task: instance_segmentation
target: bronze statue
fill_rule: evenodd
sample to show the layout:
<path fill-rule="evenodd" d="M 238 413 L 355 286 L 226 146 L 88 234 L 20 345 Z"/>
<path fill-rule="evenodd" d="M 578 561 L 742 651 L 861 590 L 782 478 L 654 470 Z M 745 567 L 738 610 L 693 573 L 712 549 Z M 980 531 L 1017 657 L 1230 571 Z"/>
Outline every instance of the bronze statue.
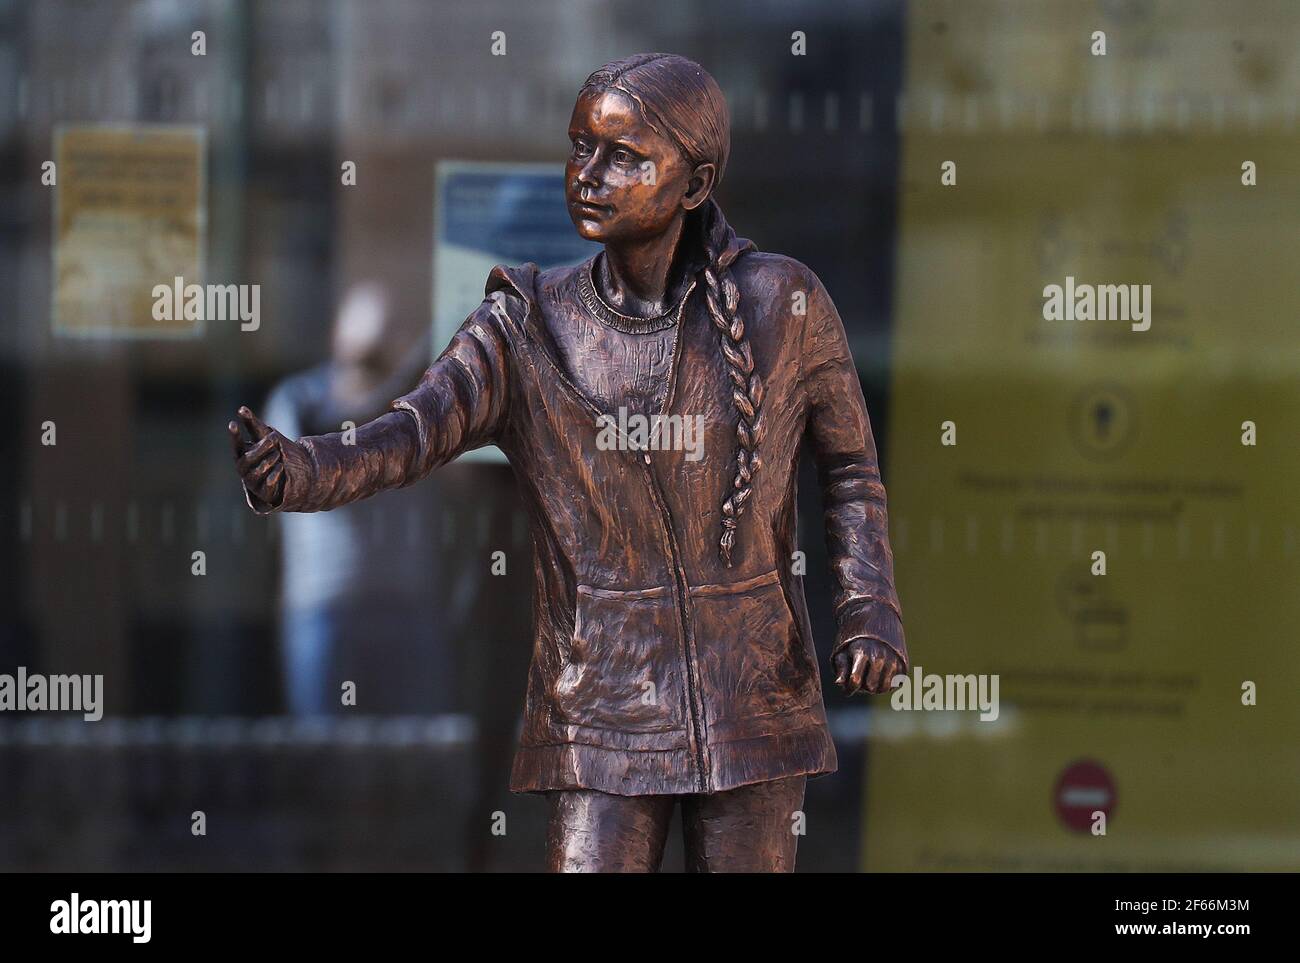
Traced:
<path fill-rule="evenodd" d="M 578 233 L 605 246 L 585 264 L 540 272 L 535 264 L 492 269 L 485 297 L 413 390 L 391 402 L 392 411 L 356 429 L 352 445 L 339 433 L 289 440 L 242 407 L 229 428 L 248 503 L 257 513 L 322 511 L 417 481 L 467 450 L 494 443 L 509 457 L 529 514 L 535 572 L 533 656 L 511 790 L 551 794 L 548 865 L 555 870 L 657 870 L 674 804 L 681 801 L 690 870 L 791 870 L 805 778 L 836 770 L 800 575 L 794 574 L 796 473 L 805 432 L 819 467 L 838 627 L 832 662 L 844 692 L 883 692 L 908 663 L 887 535 L 886 500 L 867 412 L 841 319 L 819 279 L 804 265 L 735 236 L 714 197 L 729 157 L 729 116 L 719 86 L 699 65 L 677 55 L 643 54 L 606 65 L 587 78 L 572 113 L 565 192 Z M 703 425 L 702 444 L 690 445 L 690 424 Z"/>

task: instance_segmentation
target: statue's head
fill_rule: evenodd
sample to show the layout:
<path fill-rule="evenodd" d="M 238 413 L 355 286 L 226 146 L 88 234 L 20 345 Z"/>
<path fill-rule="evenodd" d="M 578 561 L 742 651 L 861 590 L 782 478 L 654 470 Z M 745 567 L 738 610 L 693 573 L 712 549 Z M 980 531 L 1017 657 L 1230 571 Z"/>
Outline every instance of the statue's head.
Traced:
<path fill-rule="evenodd" d="M 570 215 L 582 237 L 601 243 L 650 239 L 664 233 L 677 218 L 698 209 L 709 199 L 725 171 L 730 146 L 729 115 L 722 93 L 714 79 L 697 63 L 675 54 L 642 54 L 607 64 L 590 75 L 579 92 L 568 130 L 572 146 L 566 167 L 566 196 Z"/>

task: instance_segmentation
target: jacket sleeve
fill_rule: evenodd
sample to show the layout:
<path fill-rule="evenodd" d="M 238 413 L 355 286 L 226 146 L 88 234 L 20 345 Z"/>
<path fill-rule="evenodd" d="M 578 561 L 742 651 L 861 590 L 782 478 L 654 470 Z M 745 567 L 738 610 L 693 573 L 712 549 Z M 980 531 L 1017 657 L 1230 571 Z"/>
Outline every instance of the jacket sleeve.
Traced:
<path fill-rule="evenodd" d="M 344 431 L 300 438 L 297 445 L 282 445 L 288 475 L 281 503 L 273 506 L 249 503 L 259 515 L 277 511 L 310 512 L 329 510 L 382 491 L 408 486 L 465 452 L 498 440 L 507 423 L 511 355 L 505 327 L 499 315 L 508 310 L 518 310 L 517 297 L 500 291 L 489 297 L 464 323 L 436 362 L 427 369 L 415 389 L 391 402 L 391 411 L 355 429 L 355 437 L 346 444 Z"/>
<path fill-rule="evenodd" d="M 873 638 L 888 644 L 907 667 L 908 659 L 888 537 L 887 501 L 864 397 L 840 316 L 820 281 L 810 272 L 807 323 L 803 335 L 800 372 L 808 400 L 808 419 L 823 498 L 828 551 L 835 582 L 834 606 L 838 630 L 833 652 L 837 653 L 856 638 Z"/>

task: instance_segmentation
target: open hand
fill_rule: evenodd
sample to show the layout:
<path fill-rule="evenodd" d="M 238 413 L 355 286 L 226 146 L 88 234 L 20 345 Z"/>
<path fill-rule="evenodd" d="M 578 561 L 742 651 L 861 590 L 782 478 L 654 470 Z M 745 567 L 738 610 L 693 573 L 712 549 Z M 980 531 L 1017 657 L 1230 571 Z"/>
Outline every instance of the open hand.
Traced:
<path fill-rule="evenodd" d="M 832 661 L 836 674 L 836 682 L 848 696 L 858 693 L 876 694 L 888 691 L 893 678 L 905 668 L 897 653 L 884 642 L 869 638 L 856 638 L 834 655 Z"/>

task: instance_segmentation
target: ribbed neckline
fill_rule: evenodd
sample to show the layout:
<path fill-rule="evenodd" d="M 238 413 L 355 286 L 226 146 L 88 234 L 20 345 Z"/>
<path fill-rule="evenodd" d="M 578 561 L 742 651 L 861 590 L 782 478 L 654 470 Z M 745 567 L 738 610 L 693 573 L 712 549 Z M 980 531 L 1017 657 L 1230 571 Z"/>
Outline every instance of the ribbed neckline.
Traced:
<path fill-rule="evenodd" d="M 607 304 L 596 289 L 593 272 L 597 255 L 588 260 L 579 272 L 578 285 L 579 295 L 584 305 L 599 321 L 625 334 L 645 334 L 659 332 L 675 326 L 679 321 L 684 306 L 696 283 L 694 277 L 674 307 L 662 314 L 648 318 L 644 318 L 623 314 Z"/>

